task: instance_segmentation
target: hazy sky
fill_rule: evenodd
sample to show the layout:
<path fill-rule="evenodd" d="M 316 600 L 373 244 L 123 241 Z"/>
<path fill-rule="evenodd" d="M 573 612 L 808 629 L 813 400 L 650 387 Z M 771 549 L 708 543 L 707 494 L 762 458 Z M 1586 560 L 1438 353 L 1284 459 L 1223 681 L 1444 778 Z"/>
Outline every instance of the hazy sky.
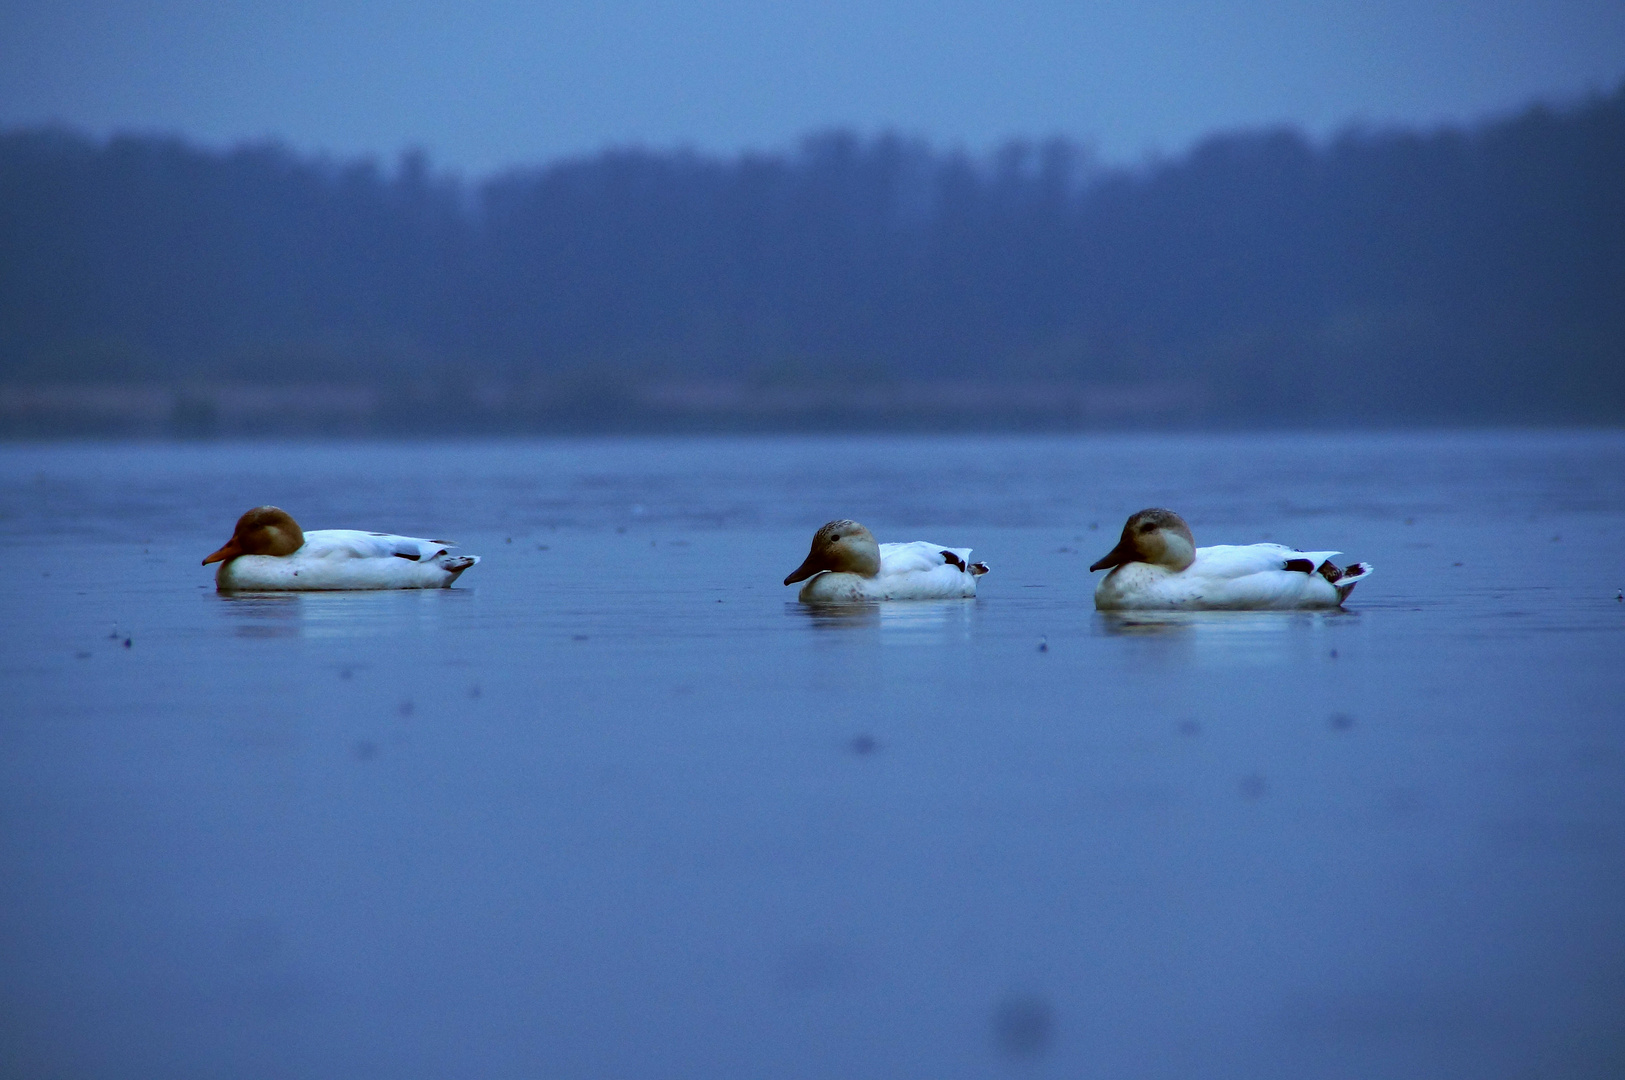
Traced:
<path fill-rule="evenodd" d="M 1148 151 L 1176 152 L 1212 130 L 1290 122 L 1322 135 L 1354 121 L 1427 125 L 1504 111 L 1538 97 L 1556 101 L 1615 88 L 1625 76 L 1625 3 L 1620 0 L 1487 0 L 1473 4 L 1414 0 L 1282 0 L 984 3 L 879 1 L 765 4 L 728 0 L 570 4 L 492 0 L 433 2 L 166 0 L 0 2 L 0 125 L 61 122 L 100 134 L 120 130 L 173 132 L 213 145 L 275 137 L 303 150 L 392 155 L 410 144 L 425 147 L 440 165 L 474 172 L 632 143 L 720 150 L 785 147 L 810 130 L 846 125 L 870 133 L 887 128 L 980 150 L 1011 136 L 1065 135 L 1092 140 L 1107 161 L 1135 160 Z"/>

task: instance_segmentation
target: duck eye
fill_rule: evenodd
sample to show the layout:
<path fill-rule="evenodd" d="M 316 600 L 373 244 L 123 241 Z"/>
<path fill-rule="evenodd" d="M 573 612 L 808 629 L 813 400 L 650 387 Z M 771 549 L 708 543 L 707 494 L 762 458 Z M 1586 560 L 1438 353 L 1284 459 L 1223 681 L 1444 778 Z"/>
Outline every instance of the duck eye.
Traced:
<path fill-rule="evenodd" d="M 840 534 L 833 534 L 830 538 L 831 542 L 838 542 L 841 538 Z"/>
<path fill-rule="evenodd" d="M 1151 523 L 1143 523 L 1138 530 L 1141 533 L 1147 533 L 1153 531 L 1154 527 Z"/>

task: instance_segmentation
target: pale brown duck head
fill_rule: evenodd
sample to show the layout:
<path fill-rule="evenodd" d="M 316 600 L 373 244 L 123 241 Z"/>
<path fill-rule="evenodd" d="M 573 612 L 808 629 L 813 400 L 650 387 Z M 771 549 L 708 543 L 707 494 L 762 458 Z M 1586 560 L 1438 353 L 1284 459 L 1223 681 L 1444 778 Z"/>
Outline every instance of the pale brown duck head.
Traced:
<path fill-rule="evenodd" d="M 879 547 L 869 529 L 848 519 L 827 523 L 814 536 L 809 554 L 802 564 L 783 581 L 785 585 L 797 583 L 824 571 L 852 573 L 865 577 L 875 577 L 880 571 Z"/>
<path fill-rule="evenodd" d="M 1159 508 L 1149 508 L 1136 513 L 1127 520 L 1118 544 L 1109 553 L 1090 566 L 1090 572 L 1113 568 L 1130 562 L 1142 562 L 1166 567 L 1177 572 L 1188 568 L 1195 559 L 1194 538 L 1188 525 L 1175 511 Z"/>
<path fill-rule="evenodd" d="M 238 520 L 232 538 L 218 550 L 203 559 L 203 565 L 228 561 L 242 555 L 262 555 L 285 556 L 296 552 L 304 543 L 304 536 L 297 522 L 286 512 L 276 506 L 259 506 L 245 513 Z"/>

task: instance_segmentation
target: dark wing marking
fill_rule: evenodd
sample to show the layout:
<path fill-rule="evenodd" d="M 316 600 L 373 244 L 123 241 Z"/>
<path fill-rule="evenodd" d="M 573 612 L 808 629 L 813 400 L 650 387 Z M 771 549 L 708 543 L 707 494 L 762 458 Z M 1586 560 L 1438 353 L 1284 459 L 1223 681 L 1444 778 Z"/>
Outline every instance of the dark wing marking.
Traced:
<path fill-rule="evenodd" d="M 393 554 L 397 557 L 416 562 L 420 560 L 420 555 L 415 552 L 396 551 Z"/>
<path fill-rule="evenodd" d="M 944 550 L 940 552 L 944 558 L 946 563 L 955 566 L 962 572 L 966 571 L 966 566 L 963 560 L 951 551 Z"/>
<path fill-rule="evenodd" d="M 1299 572 L 1307 574 L 1313 573 L 1315 568 L 1310 559 L 1290 559 L 1285 561 L 1283 569 L 1287 571 Z"/>

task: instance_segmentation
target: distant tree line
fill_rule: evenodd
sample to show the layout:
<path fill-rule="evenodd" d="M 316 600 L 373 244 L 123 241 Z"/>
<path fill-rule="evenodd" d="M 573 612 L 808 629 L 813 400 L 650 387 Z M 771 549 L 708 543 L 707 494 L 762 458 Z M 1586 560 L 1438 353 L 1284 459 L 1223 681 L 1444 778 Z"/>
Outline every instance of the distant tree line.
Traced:
<path fill-rule="evenodd" d="M 214 380 L 265 383 L 318 381 L 455 388 L 479 381 L 751 380 L 792 386 L 896 380 L 1051 381 L 1106 385 L 1175 384 L 1200 390 L 1203 419 L 1222 423 L 1615 422 L 1625 420 L 1625 89 L 1562 109 L 1539 107 L 1464 131 L 1351 131 L 1320 147 L 1290 129 L 1215 136 L 1180 157 L 1129 169 L 1100 169 L 1077 144 L 1014 144 L 979 158 L 896 137 L 812 136 L 791 153 L 721 156 L 623 149 L 470 182 L 437 173 L 416 153 L 391 168 L 298 155 L 273 145 L 212 152 L 169 137 L 116 137 L 102 143 L 61 129 L 0 133 L 0 383 Z"/>

